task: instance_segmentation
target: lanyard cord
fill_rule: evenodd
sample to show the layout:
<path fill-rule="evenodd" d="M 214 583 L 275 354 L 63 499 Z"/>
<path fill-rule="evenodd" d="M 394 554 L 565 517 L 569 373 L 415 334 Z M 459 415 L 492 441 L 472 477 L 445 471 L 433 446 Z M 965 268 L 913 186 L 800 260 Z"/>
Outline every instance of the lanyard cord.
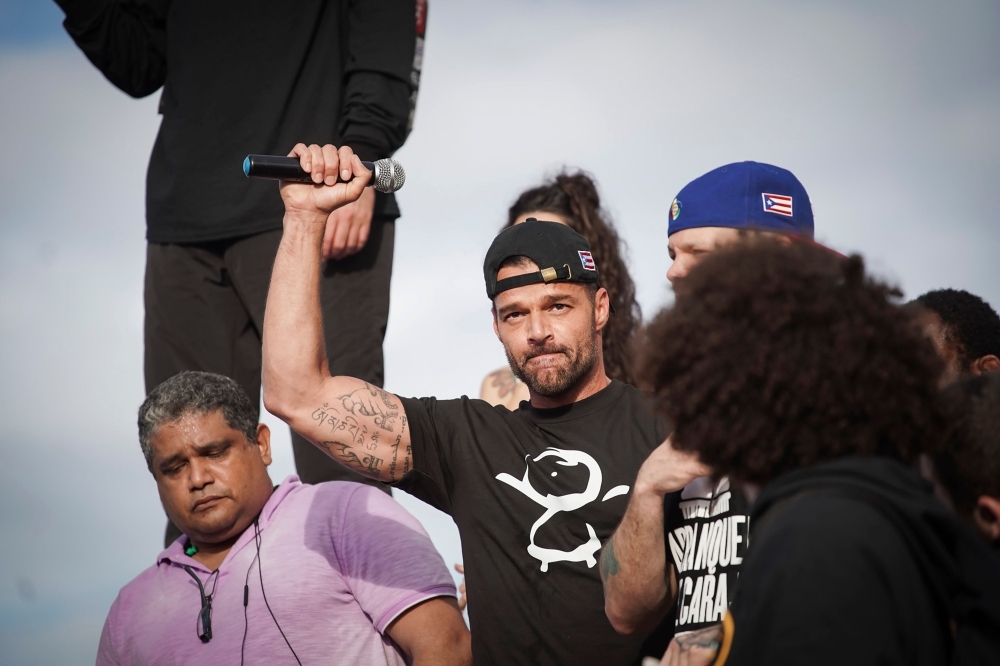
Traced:
<path fill-rule="evenodd" d="M 285 642 L 299 666 L 303 665 L 283 631 L 268 603 L 264 589 L 260 553 L 260 547 L 262 539 L 260 532 L 258 519 L 254 523 L 255 532 L 254 536 L 256 548 L 256 553 L 248 568 L 245 581 L 244 594 L 244 611 L 245 623 L 243 641 L 241 647 L 241 666 L 243 666 L 244 660 L 245 643 L 248 631 L 248 625 L 247 610 L 249 598 L 249 588 L 248 584 L 249 576 L 255 561 L 257 562 L 262 595 L 270 615 Z"/>

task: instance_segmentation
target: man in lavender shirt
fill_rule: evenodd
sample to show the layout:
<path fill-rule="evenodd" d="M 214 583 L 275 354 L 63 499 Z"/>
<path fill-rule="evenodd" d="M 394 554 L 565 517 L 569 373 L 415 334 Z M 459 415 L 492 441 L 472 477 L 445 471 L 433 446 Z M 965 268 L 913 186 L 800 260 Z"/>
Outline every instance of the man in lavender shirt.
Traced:
<path fill-rule="evenodd" d="M 257 423 L 256 412 L 248 396 L 232 379 L 208 373 L 184 372 L 162 383 L 149 394 L 139 411 L 139 439 L 168 516 L 185 534 L 159 555 L 156 562 L 121 590 L 106 619 L 97 656 L 97 665 L 170 663 L 199 664 L 471 664 L 470 636 L 457 607 L 454 585 L 444 563 L 417 521 L 385 493 L 365 485 L 338 481 L 304 486 L 294 475 L 274 489 L 265 467 L 271 462 L 268 427 Z"/>

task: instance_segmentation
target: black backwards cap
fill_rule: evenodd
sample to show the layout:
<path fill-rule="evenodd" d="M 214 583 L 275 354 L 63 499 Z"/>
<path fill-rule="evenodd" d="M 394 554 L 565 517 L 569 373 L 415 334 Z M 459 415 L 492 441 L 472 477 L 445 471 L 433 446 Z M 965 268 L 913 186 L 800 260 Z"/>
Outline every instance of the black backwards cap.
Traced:
<path fill-rule="evenodd" d="M 597 284 L 599 275 L 588 241 L 580 234 L 564 224 L 530 218 L 522 223 L 507 228 L 497 235 L 487 253 L 484 265 L 484 273 L 487 295 L 491 301 L 501 292 L 531 284 L 559 281 Z M 539 271 L 515 276 L 498 281 L 497 277 L 501 264 L 508 259 L 517 256 L 527 257 L 540 267 Z"/>

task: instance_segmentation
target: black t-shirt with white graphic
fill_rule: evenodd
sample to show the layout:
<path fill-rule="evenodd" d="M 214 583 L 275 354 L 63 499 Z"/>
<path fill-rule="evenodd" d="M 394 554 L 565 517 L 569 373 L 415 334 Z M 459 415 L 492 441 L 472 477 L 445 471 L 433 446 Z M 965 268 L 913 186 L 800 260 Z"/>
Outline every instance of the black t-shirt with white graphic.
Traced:
<path fill-rule="evenodd" d="M 675 564 L 678 580 L 678 588 L 675 627 L 678 634 L 699 629 L 720 622 L 732 599 L 743 558 L 748 545 L 749 506 L 741 490 L 731 487 L 728 479 L 724 477 L 717 482 L 708 477 L 701 477 L 691 482 L 680 493 L 668 499 L 665 516 L 667 559 Z"/>
<path fill-rule="evenodd" d="M 608 387 L 586 399 L 560 409 L 538 410 L 523 402 L 516 413 L 475 399 L 437 400 L 433 398 L 402 400 L 411 431 L 414 468 L 397 486 L 452 515 L 460 531 L 466 570 L 474 659 L 477 664 L 627 664 L 637 657 L 643 638 L 618 636 L 606 617 L 598 563 L 601 545 L 611 536 L 624 514 L 638 470 L 651 451 L 667 437 L 666 423 L 654 416 L 639 390 L 614 380 Z"/>

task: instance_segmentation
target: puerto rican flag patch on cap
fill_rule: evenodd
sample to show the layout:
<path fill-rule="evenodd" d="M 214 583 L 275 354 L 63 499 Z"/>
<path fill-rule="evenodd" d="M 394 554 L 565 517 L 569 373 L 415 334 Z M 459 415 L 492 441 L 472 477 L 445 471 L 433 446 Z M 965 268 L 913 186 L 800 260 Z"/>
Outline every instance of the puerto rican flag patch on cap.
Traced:
<path fill-rule="evenodd" d="M 579 256 L 584 270 L 596 271 L 596 264 L 592 256 L 591 252 L 587 251 L 578 251 Z"/>
<path fill-rule="evenodd" d="M 791 196 L 762 193 L 763 207 L 765 212 L 775 213 L 786 216 L 793 216 L 793 200 Z"/>

